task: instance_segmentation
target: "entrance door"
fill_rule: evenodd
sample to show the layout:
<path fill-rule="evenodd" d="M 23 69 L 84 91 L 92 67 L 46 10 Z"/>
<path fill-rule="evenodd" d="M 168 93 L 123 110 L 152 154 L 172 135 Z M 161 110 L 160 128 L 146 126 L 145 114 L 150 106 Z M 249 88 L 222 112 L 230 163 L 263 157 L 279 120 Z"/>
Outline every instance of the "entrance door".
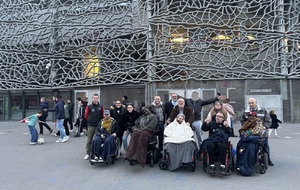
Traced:
<path fill-rule="evenodd" d="M 76 101 L 77 98 L 79 97 L 84 100 L 87 96 L 88 98 L 88 91 L 84 90 L 75 90 L 74 96 L 75 94 L 74 101 L 75 99 L 74 106 L 75 109 L 74 114 L 76 114 L 72 117 L 75 118 L 78 116 L 76 115 L 77 113 L 78 108 L 79 110 L 78 105 Z"/>
<path fill-rule="evenodd" d="M 8 119 L 8 97 L 4 96 L 0 96 L 0 121 L 7 121 Z"/>

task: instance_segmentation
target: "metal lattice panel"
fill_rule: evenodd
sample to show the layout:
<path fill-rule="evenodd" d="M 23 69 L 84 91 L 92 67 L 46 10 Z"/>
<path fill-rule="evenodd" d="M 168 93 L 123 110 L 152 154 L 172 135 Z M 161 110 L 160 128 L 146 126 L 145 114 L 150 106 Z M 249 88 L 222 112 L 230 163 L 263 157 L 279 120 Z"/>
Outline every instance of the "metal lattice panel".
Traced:
<path fill-rule="evenodd" d="M 260 1 L 252 0 L 241 1 L 237 0 L 153 0 L 133 1 L 63 0 L 36 0 L 32 1 L 22 0 L 8 0 L 0 2 L 0 65 L 0 89 L 24 89 L 57 88 L 132 83 L 138 83 L 147 81 L 203 80 L 281 78 L 299 78 L 300 74 L 299 70 L 300 58 L 299 54 L 300 32 L 299 20 L 300 2 L 295 0 L 264 0 Z"/>

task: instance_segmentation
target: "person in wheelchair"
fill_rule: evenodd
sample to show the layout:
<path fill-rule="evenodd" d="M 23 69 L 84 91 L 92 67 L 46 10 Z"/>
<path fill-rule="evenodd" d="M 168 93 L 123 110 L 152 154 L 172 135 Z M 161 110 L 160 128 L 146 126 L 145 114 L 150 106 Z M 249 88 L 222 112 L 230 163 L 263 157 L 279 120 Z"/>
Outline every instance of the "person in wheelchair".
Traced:
<path fill-rule="evenodd" d="M 132 132 L 130 142 L 125 156 L 125 160 L 127 160 L 131 163 L 136 162 L 140 164 L 143 168 L 145 166 L 147 158 L 147 148 L 149 139 L 155 134 L 157 133 L 157 126 L 158 120 L 157 116 L 151 113 L 148 108 L 144 107 L 141 108 L 142 114 L 135 122 L 135 126 L 133 127 L 132 128 Z"/>
<path fill-rule="evenodd" d="M 201 146 L 201 151 L 204 151 L 208 153 L 210 166 L 209 168 L 209 172 L 212 176 L 216 174 L 215 169 L 215 153 L 217 149 L 219 151 L 220 167 L 220 174 L 222 175 L 226 175 L 226 156 L 228 149 L 228 142 L 229 137 L 231 134 L 231 130 L 228 124 L 226 116 L 221 112 L 217 112 L 215 116 L 216 116 L 215 120 L 213 120 L 209 117 L 206 118 L 201 127 L 202 131 L 209 131 L 209 137 L 203 141 L 202 145 Z"/>
<path fill-rule="evenodd" d="M 237 155 L 236 166 L 238 171 L 244 176 L 251 176 L 254 171 L 256 163 L 257 163 L 258 159 L 258 154 L 262 149 L 264 143 L 264 139 L 263 136 L 265 132 L 265 128 L 263 125 L 263 121 L 259 118 L 255 112 L 249 112 L 247 115 L 247 119 L 239 130 L 240 135 L 240 139 L 238 143 L 237 144 Z M 261 154 L 266 158 L 261 159 L 263 160 L 259 165 L 259 169 L 264 171 L 260 172 L 261 173 L 265 173 L 267 166 L 266 162 L 267 156 L 266 157 L 264 153 Z"/>
<path fill-rule="evenodd" d="M 186 124 L 185 119 L 185 115 L 183 114 L 178 114 L 174 121 L 169 124 L 165 129 L 164 131 L 165 139 L 164 144 L 165 142 L 164 148 L 168 153 L 170 158 L 168 164 L 168 169 L 170 170 L 174 170 L 178 168 L 183 164 L 181 163 L 192 163 L 195 151 L 197 149 L 194 138 L 193 137 L 193 131 L 190 126 Z"/>
<path fill-rule="evenodd" d="M 110 111 L 105 109 L 104 113 L 104 117 L 99 123 L 96 130 L 91 146 L 91 159 L 95 160 L 96 161 L 107 162 L 110 156 L 112 156 L 116 154 L 118 148 L 115 142 L 115 137 L 116 139 L 118 132 L 119 134 L 119 128 L 118 124 L 114 118 L 110 117 Z"/>

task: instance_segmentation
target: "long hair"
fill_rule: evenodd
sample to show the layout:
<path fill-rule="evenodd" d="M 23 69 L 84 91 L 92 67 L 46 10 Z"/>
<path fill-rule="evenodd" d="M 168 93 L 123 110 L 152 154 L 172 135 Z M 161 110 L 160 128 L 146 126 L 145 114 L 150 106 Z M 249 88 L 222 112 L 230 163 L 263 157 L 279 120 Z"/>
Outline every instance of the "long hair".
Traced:
<path fill-rule="evenodd" d="M 214 107 L 209 111 L 211 112 L 209 112 L 211 117 L 215 115 L 216 115 L 217 112 L 221 112 L 224 116 L 224 120 L 227 120 L 227 112 L 223 107 L 222 103 L 220 101 L 216 101 L 214 104 Z M 216 110 L 215 107 L 215 106 L 218 102 L 221 106 L 221 109 L 220 110 Z"/>

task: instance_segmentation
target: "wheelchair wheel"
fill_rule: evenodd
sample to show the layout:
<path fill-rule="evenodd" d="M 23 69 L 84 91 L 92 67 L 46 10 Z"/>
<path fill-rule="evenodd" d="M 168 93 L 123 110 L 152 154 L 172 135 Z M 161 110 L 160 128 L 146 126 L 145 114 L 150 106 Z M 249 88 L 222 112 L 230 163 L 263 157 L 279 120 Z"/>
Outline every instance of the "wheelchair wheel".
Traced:
<path fill-rule="evenodd" d="M 207 173 L 208 173 L 208 169 L 207 158 L 207 153 L 203 152 L 202 156 L 203 155 L 202 161 L 203 163 L 203 171 Z"/>
<path fill-rule="evenodd" d="M 155 149 L 153 155 L 153 160 L 154 164 L 155 164 L 159 163 L 159 150 L 157 149 Z"/>
<path fill-rule="evenodd" d="M 266 166 L 262 164 L 259 164 L 259 172 L 260 174 L 264 174 L 266 171 Z"/>
<path fill-rule="evenodd" d="M 264 164 L 266 169 L 268 169 L 268 154 L 267 153 L 263 153 L 263 164 Z"/>
<path fill-rule="evenodd" d="M 91 162 L 90 160 L 90 164 L 93 165 L 96 163 L 92 161 Z"/>
<path fill-rule="evenodd" d="M 160 169 L 162 170 L 166 170 L 168 167 L 168 163 L 167 165 L 166 161 L 161 161 L 159 164 Z"/>
<path fill-rule="evenodd" d="M 110 157 L 110 161 L 109 159 L 111 165 L 113 165 L 114 164 L 116 160 L 116 156 L 114 156 Z"/>

